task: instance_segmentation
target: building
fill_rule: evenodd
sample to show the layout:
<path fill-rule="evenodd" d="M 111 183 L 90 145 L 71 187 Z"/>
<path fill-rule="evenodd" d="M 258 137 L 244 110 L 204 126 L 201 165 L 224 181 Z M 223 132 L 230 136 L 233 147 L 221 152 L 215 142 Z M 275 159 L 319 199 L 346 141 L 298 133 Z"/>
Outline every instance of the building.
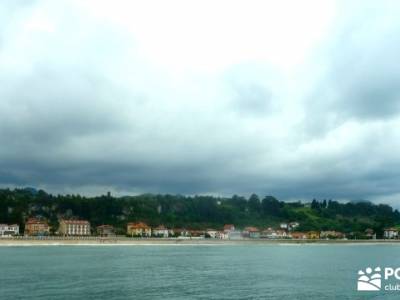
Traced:
<path fill-rule="evenodd" d="M 374 233 L 374 230 L 370 228 L 367 228 L 365 231 L 365 236 L 370 239 L 376 239 L 376 233 Z"/>
<path fill-rule="evenodd" d="M 303 232 L 294 232 L 290 233 L 289 237 L 293 238 L 294 239 L 307 239 L 307 234 Z"/>
<path fill-rule="evenodd" d="M 66 236 L 85 236 L 90 235 L 90 224 L 88 221 L 84 220 L 61 220 L 60 223 L 59 230 L 59 234 Z"/>
<path fill-rule="evenodd" d="M 386 228 L 388 229 L 384 229 L 384 235 L 383 235 L 385 239 L 397 239 L 398 237 L 399 230 L 395 228 Z"/>
<path fill-rule="evenodd" d="M 235 235 L 235 226 L 232 224 L 225 224 L 222 231 L 217 232 L 216 237 L 220 239 L 229 239 L 233 236 L 231 235 Z"/>
<path fill-rule="evenodd" d="M 330 230 L 326 231 L 321 231 L 320 236 L 321 239 L 341 239 L 345 237 L 345 235 L 341 232 L 334 231 Z"/>
<path fill-rule="evenodd" d="M 96 230 L 98 235 L 104 237 L 111 237 L 116 235 L 114 227 L 111 225 L 99 225 L 101 226 L 97 226 Z"/>
<path fill-rule="evenodd" d="M 263 238 L 274 239 L 280 239 L 287 238 L 288 236 L 286 231 L 284 230 L 276 230 L 271 228 L 267 228 L 267 229 L 262 231 L 260 236 Z"/>
<path fill-rule="evenodd" d="M 300 226 L 301 225 L 297 222 L 290 222 L 288 225 L 288 229 L 290 230 L 294 230 Z"/>
<path fill-rule="evenodd" d="M 223 231 L 218 231 L 216 234 L 216 238 L 221 239 L 228 239 L 229 237 L 228 233 L 226 233 Z"/>
<path fill-rule="evenodd" d="M 227 235 L 227 238 L 230 240 L 238 240 L 243 239 L 242 231 L 238 230 L 234 230 L 230 231 Z"/>
<path fill-rule="evenodd" d="M 43 220 L 40 220 L 36 218 L 29 218 L 25 224 L 25 235 L 34 236 L 38 236 L 49 235 L 50 232 L 50 228 L 47 222 Z"/>
<path fill-rule="evenodd" d="M 181 237 L 190 237 L 190 231 L 184 228 L 175 228 L 173 231 L 175 236 L 183 238 Z"/>
<path fill-rule="evenodd" d="M 206 232 L 206 237 L 213 238 L 217 238 L 218 232 L 217 230 L 213 229 L 207 229 Z"/>
<path fill-rule="evenodd" d="M 203 230 L 190 230 L 190 237 L 203 238 L 205 238 L 205 231 Z"/>
<path fill-rule="evenodd" d="M 246 227 L 243 231 L 242 233 L 244 237 L 253 238 L 260 238 L 260 232 L 258 228 L 254 227 Z"/>
<path fill-rule="evenodd" d="M 283 229 L 287 230 L 288 228 L 288 224 L 286 223 L 280 223 L 280 228 Z"/>
<path fill-rule="evenodd" d="M 169 235 L 169 231 L 164 225 L 160 225 L 158 226 L 152 230 L 153 236 L 158 237 L 162 237 L 167 238 Z"/>
<path fill-rule="evenodd" d="M 319 239 L 320 237 L 320 233 L 316 231 L 311 231 L 307 232 L 307 238 L 310 239 Z"/>
<path fill-rule="evenodd" d="M 224 224 L 224 228 L 223 231 L 226 232 L 233 231 L 235 230 L 235 226 L 232 224 L 226 224 L 225 226 Z"/>
<path fill-rule="evenodd" d="M 20 234 L 19 233 L 19 225 L 15 224 L 10 225 L 6 224 L 0 224 L 0 237 L 9 237 Z"/>
<path fill-rule="evenodd" d="M 142 222 L 136 222 L 134 223 L 128 223 L 127 226 L 127 234 L 133 237 L 133 236 L 138 237 L 151 237 L 151 228 L 146 224 Z"/>

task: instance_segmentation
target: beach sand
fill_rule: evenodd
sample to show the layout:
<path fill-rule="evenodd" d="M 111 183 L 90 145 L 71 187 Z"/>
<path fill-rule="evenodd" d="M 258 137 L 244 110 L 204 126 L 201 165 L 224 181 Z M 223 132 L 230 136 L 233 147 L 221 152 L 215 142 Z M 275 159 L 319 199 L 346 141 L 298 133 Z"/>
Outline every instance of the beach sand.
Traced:
<path fill-rule="evenodd" d="M 272 239 L 248 239 L 232 240 L 184 238 L 186 239 L 176 238 L 129 238 L 125 237 L 107 238 L 90 237 L 78 238 L 40 237 L 31 237 L 27 238 L 23 238 L 0 238 L 0 246 L 44 246 L 81 245 L 121 245 L 119 246 L 128 245 L 211 245 L 244 245 L 267 244 L 290 244 L 294 245 L 303 244 L 362 244 L 366 245 L 371 244 L 399 244 L 400 240 L 314 240 Z"/>

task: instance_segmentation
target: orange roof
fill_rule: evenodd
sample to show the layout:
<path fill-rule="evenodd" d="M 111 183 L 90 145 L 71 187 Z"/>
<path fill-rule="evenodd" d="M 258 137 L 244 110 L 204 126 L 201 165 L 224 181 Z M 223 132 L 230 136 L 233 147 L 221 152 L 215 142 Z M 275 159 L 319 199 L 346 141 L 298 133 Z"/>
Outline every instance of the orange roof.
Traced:
<path fill-rule="evenodd" d="M 247 227 L 243 230 L 250 232 L 257 232 L 260 230 L 258 228 L 254 227 Z"/>
<path fill-rule="evenodd" d="M 47 225 L 47 222 L 39 220 L 40 219 L 34 218 L 30 218 L 26 221 L 26 225 L 35 224 L 43 224 Z"/>
<path fill-rule="evenodd" d="M 224 230 L 231 230 L 235 228 L 233 224 L 228 224 L 224 225 Z"/>
<path fill-rule="evenodd" d="M 150 229 L 150 227 L 146 224 L 142 222 L 137 222 L 135 223 L 128 223 L 127 226 L 131 228 L 138 229 Z"/>
<path fill-rule="evenodd" d="M 300 237 L 308 235 L 306 233 L 302 232 L 292 232 L 291 235 L 293 237 L 299 237 L 300 235 Z"/>

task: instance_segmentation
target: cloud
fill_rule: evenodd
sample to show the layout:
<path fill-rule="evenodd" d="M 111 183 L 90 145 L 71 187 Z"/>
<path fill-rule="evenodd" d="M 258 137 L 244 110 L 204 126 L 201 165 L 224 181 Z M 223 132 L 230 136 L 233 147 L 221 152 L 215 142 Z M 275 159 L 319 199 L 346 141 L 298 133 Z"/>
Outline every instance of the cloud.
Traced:
<path fill-rule="evenodd" d="M 211 1 L 195 7 L 174 0 L 158 12 L 146 4 L 141 5 L 122 1 L 115 5 L 100 1 L 83 3 L 79 1 L 58 2 L 42 1 L 26 5 L 2 4 L 1 15 L 13 17 L 0 20 L 0 185 L 26 185 L 42 187 L 54 192 L 70 192 L 97 193 L 111 190 L 121 194 L 147 192 L 231 194 L 273 194 L 282 199 L 310 199 L 314 197 L 341 199 L 364 199 L 393 202 L 399 192 L 396 183 L 400 161 L 396 155 L 400 140 L 396 129 L 400 125 L 398 84 L 399 68 L 396 63 L 399 42 L 396 34 L 400 24 L 397 20 L 398 5 L 373 9 L 364 3 L 359 11 L 350 5 L 331 1 L 322 6 L 317 1 L 296 6 L 296 13 L 288 12 L 284 6 L 255 1 L 252 5 L 222 3 L 209 10 Z"/>

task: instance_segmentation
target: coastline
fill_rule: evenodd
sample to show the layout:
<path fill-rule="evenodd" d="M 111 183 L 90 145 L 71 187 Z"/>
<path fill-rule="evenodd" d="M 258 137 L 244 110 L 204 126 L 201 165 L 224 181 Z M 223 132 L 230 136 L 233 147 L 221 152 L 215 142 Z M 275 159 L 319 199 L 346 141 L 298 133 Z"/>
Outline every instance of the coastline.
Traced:
<path fill-rule="evenodd" d="M 282 239 L 243 239 L 233 240 L 211 239 L 196 239 L 164 238 L 132 238 L 122 237 L 110 238 L 88 237 L 70 238 L 48 237 L 31 237 L 27 238 L 0 238 L 0 247 L 15 246 L 114 246 L 157 246 L 170 245 L 174 246 L 185 245 L 213 246 L 224 245 L 310 245 L 314 244 L 323 245 L 351 245 L 349 244 L 366 245 L 395 244 L 400 245 L 400 240 L 390 240 L 386 239 L 374 240 L 326 240 L 316 239 L 304 240 Z"/>

